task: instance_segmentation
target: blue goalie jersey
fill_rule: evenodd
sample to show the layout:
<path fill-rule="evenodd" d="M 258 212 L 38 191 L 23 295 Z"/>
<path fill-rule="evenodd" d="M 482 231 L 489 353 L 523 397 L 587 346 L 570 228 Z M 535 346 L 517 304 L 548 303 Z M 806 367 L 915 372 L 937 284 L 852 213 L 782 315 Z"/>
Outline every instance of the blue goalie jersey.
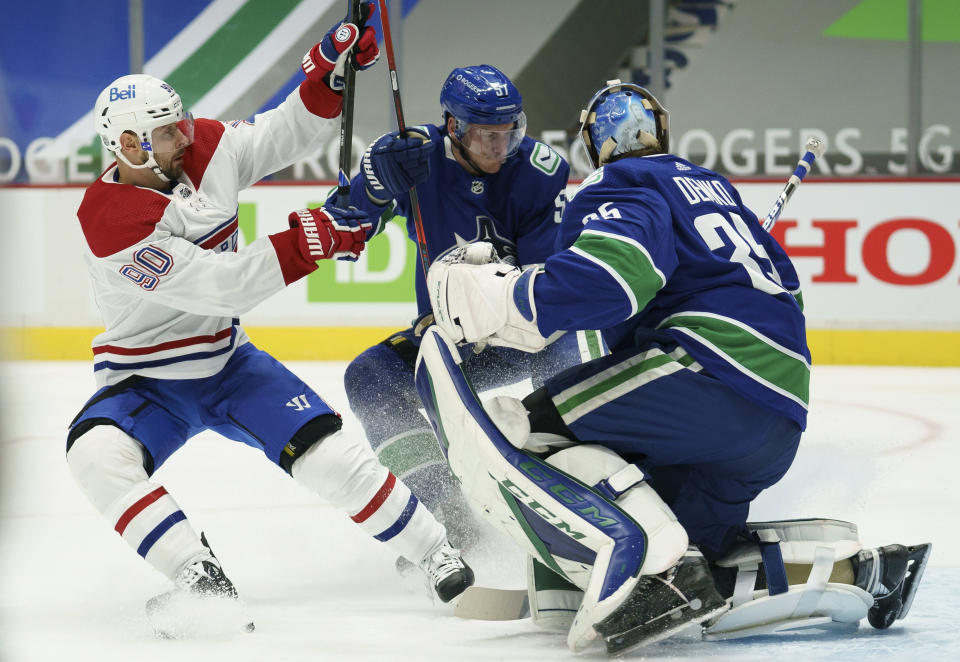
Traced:
<path fill-rule="evenodd" d="M 434 125 L 423 125 L 436 145 L 430 157 L 430 174 L 428 180 L 416 186 L 430 262 L 463 243 L 479 240 L 493 242 L 500 257 L 518 265 L 542 264 L 553 252 L 558 238 L 560 214 L 558 197 L 565 188 L 569 172 L 568 164 L 547 145 L 525 136 L 517 153 L 508 158 L 496 174 L 472 176 L 453 159 L 451 140 Z M 351 182 L 351 203 L 379 221 L 370 235 L 378 234 L 395 215 L 405 217 L 408 236 L 416 243 L 416 233 L 409 194 L 400 195 L 387 208 L 375 206 L 366 196 L 362 175 L 358 174 Z M 419 315 L 431 311 L 421 268 L 416 269 L 416 294 Z"/>
<path fill-rule="evenodd" d="M 600 168 L 586 178 L 567 203 L 556 255 L 548 259 L 534 286 L 539 328 L 545 336 L 559 329 L 602 329 L 611 351 L 640 345 L 652 330 L 667 333 L 710 373 L 749 400 L 783 414 L 805 427 L 807 410 L 810 361 L 797 273 L 783 249 L 763 228 L 725 177 L 672 155 L 623 158 Z"/>

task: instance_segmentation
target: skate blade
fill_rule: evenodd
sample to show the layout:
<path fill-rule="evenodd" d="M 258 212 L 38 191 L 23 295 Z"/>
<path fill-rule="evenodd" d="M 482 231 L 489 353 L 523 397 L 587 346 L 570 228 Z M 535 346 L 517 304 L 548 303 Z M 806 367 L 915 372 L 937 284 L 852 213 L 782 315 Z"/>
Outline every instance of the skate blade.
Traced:
<path fill-rule="evenodd" d="M 613 656 L 620 656 L 642 647 L 650 645 L 671 637 L 692 625 L 698 625 L 727 611 L 731 605 L 725 602 L 710 610 L 699 613 L 695 617 L 644 637 L 641 632 L 642 626 L 634 630 L 629 630 L 623 633 L 604 639 L 607 649 L 607 654 Z"/>
<path fill-rule="evenodd" d="M 897 616 L 897 620 L 905 618 L 910 609 L 932 550 L 932 543 L 908 546 L 908 558 L 910 562 L 908 569 L 909 574 L 904 580 L 902 590 L 902 606 Z"/>

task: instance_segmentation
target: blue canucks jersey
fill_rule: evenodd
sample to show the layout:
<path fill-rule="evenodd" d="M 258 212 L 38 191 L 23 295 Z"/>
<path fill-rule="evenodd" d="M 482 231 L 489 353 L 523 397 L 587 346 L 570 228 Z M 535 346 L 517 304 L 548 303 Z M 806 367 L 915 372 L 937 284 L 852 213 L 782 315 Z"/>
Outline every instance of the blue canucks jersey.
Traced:
<path fill-rule="evenodd" d="M 783 414 L 805 427 L 810 365 L 797 273 L 783 249 L 763 228 L 725 177 L 670 154 L 617 160 L 593 172 L 570 197 L 565 212 L 556 254 L 545 262 L 545 270 L 534 280 L 539 329 L 545 336 L 559 329 L 602 329 L 610 350 L 638 346 L 651 328 L 669 333 L 704 369 L 748 399 Z"/>
<path fill-rule="evenodd" d="M 557 153 L 546 145 L 527 137 L 523 139 L 517 153 L 509 157 L 497 173 L 483 176 L 472 176 L 454 160 L 450 139 L 433 124 L 420 127 L 427 130 L 436 147 L 430 155 L 430 177 L 416 187 L 430 260 L 434 260 L 461 244 L 477 240 L 489 241 L 494 244 L 500 257 L 520 265 L 541 264 L 555 251 L 560 218 L 557 198 L 565 188 L 570 167 Z M 351 182 L 351 204 L 379 219 L 370 236 L 380 233 L 394 215 L 405 216 L 408 236 L 416 242 L 416 232 L 408 194 L 401 195 L 387 208 L 375 206 L 366 196 L 362 175 L 358 174 Z M 420 314 L 431 311 L 422 272 L 418 267 L 416 271 L 416 295 Z"/>

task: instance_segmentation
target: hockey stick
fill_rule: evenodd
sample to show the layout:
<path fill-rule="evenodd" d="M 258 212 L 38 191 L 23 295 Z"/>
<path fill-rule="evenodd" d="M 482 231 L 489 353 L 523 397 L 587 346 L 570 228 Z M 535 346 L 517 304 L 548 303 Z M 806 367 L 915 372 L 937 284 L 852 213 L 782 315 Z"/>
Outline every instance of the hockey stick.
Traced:
<path fill-rule="evenodd" d="M 770 231 L 779 218 L 785 205 L 807 174 L 815 159 L 823 155 L 825 148 L 823 141 L 815 137 L 808 137 L 805 146 L 806 151 L 799 161 L 795 170 L 762 223 L 764 230 Z"/>
<path fill-rule="evenodd" d="M 528 591 L 524 589 L 499 589 L 477 586 L 472 586 L 462 593 L 454 607 L 454 615 L 463 619 L 480 620 L 514 620 L 530 617 Z M 779 218 L 786 203 L 791 197 L 808 172 L 815 159 L 823 155 L 826 147 L 821 140 L 815 137 L 809 137 L 805 145 L 806 151 L 799 161 L 796 169 L 773 205 L 762 224 L 765 230 L 769 231 Z"/>
<path fill-rule="evenodd" d="M 350 183 L 349 174 L 351 166 L 351 152 L 353 133 L 353 116 L 355 93 L 355 81 L 354 56 L 351 52 L 344 73 L 343 107 L 341 116 L 340 131 L 340 152 L 337 195 L 337 206 L 344 209 L 348 208 L 350 204 Z M 358 27 L 358 42 L 363 29 L 360 5 L 360 0 L 350 0 L 348 12 L 348 22 L 352 23 Z"/>
<path fill-rule="evenodd" d="M 378 0 L 382 28 L 388 63 L 390 80 L 395 107 L 396 117 L 399 133 L 403 135 L 406 128 L 404 120 L 398 81 L 397 67 L 395 61 L 386 0 Z M 430 262 L 424 228 L 416 190 L 415 186 L 410 188 L 409 193 L 418 245 L 419 258 L 426 283 L 427 274 Z"/>

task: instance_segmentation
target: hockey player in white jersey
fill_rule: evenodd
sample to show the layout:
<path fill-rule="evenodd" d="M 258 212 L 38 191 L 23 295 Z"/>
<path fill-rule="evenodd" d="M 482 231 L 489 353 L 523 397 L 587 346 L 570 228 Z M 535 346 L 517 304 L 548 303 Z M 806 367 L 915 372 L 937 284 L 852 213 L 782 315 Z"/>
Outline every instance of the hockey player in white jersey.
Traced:
<path fill-rule="evenodd" d="M 417 370 L 417 386 L 438 436 L 447 443 L 450 467 L 477 508 L 530 553 L 547 573 L 564 580 L 567 600 L 544 604 L 538 591 L 530 593 L 533 617 L 568 630 L 568 645 L 579 652 L 601 636 L 614 654 L 664 638 L 691 624 L 704 623 L 704 638 L 725 638 L 855 624 L 865 616 L 874 627 L 885 628 L 908 613 L 930 552 L 930 544 L 861 549 L 855 525 L 828 519 L 747 523 L 750 502 L 789 469 L 806 422 L 810 363 L 797 274 L 785 252 L 762 227 L 726 178 L 669 153 L 668 113 L 646 89 L 613 80 L 592 98 L 582 116 L 582 137 L 595 170 L 571 197 L 564 214 L 562 250 L 548 258 L 542 268 L 516 269 L 477 244 L 440 259 L 429 269 L 428 288 L 437 326 L 424 335 Z M 612 353 L 561 373 L 521 401 L 501 396 L 481 406 L 464 376 L 455 342 L 487 342 L 537 352 L 558 330 L 601 328 Z"/>
<path fill-rule="evenodd" d="M 364 440 L 341 434 L 341 416 L 299 378 L 248 340 L 237 318 L 286 286 L 315 270 L 319 259 L 355 259 L 363 249 L 368 222 L 365 212 L 327 207 L 300 210 L 289 214 L 290 229 L 257 240 L 238 250 L 238 192 L 267 175 L 318 149 L 336 128 L 342 106 L 343 70 L 351 51 L 360 70 L 374 65 L 379 54 L 373 29 L 340 22 L 303 58 L 304 81 L 276 108 L 256 116 L 252 123 L 194 119 L 183 107 L 180 96 L 165 82 L 147 75 L 125 75 L 106 87 L 95 102 L 95 122 L 103 143 L 118 158 L 89 188 L 77 213 L 85 240 L 85 261 L 106 330 L 93 340 L 94 370 L 99 388 L 70 425 L 66 460 L 82 491 L 140 556 L 175 583 L 175 590 L 149 602 L 147 610 L 160 614 L 176 595 L 198 595 L 237 605 L 237 592 L 203 537 L 194 530 L 171 494 L 151 477 L 166 459 L 200 431 L 210 430 L 258 449 L 296 480 L 346 512 L 367 533 L 389 545 L 395 553 L 418 562 L 439 598 L 447 602 L 473 582 L 473 573 L 447 541 L 445 530 L 394 475 L 381 465 Z"/>

